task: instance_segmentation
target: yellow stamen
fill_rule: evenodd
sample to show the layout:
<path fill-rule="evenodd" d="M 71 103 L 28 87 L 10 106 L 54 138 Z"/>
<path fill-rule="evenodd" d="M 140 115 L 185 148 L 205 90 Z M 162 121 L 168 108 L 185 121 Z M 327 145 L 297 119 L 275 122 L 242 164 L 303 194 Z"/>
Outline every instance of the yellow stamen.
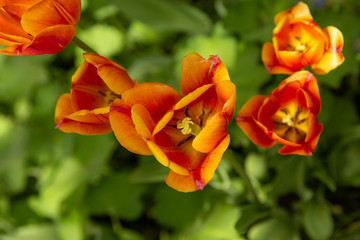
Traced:
<path fill-rule="evenodd" d="M 288 125 L 290 127 L 295 127 L 295 124 L 293 120 L 291 115 L 289 114 L 287 114 L 285 118 L 282 119 L 282 123 L 284 123 Z"/>
<path fill-rule="evenodd" d="M 201 127 L 196 124 L 192 121 L 190 117 L 185 117 L 181 122 L 180 119 L 177 123 L 177 129 L 181 130 L 181 133 L 185 135 L 191 134 L 195 136 L 198 135 L 201 130 Z"/>

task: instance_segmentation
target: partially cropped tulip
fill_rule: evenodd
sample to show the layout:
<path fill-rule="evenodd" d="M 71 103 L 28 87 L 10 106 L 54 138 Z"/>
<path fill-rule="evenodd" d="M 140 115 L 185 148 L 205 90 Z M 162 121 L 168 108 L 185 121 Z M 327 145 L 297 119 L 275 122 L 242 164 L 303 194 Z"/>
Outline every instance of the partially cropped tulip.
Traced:
<path fill-rule="evenodd" d="M 236 95 L 235 86 L 230 80 L 227 70 L 218 56 L 211 56 L 207 60 L 194 52 L 184 57 L 182 64 L 181 83 L 182 96 L 173 89 L 167 85 L 156 83 L 146 83 L 140 84 L 125 92 L 122 98 L 114 101 L 110 114 L 110 122 L 119 143 L 130 151 L 140 154 L 153 154 L 160 163 L 170 168 L 170 172 L 166 179 L 167 184 L 178 191 L 189 192 L 201 189 L 211 180 L 224 152 L 228 147 L 230 138 L 227 132 L 228 124 L 233 114 Z"/>
<path fill-rule="evenodd" d="M 256 145 L 267 148 L 271 147 L 276 143 L 283 144 L 278 153 L 286 154 L 312 155 L 317 144 L 323 127 L 318 122 L 317 116 L 320 112 L 321 102 L 317 81 L 313 74 L 306 71 L 301 71 L 293 74 L 282 82 L 279 86 L 271 92 L 269 96 L 257 95 L 248 100 L 239 112 L 236 119 L 237 124 L 244 132 Z"/>
<path fill-rule="evenodd" d="M 75 35 L 76 31 L 75 27 L 79 21 L 80 15 L 80 0 L 0 0 L 0 45 L 7 46 L 0 50 L 0 54 L 11 55 L 29 55 L 52 54 L 59 52 L 72 40 Z"/>
<path fill-rule="evenodd" d="M 109 121 L 109 114 L 110 106 L 114 100 L 120 98 L 123 92 L 133 87 L 134 83 L 124 68 L 104 57 L 94 54 L 88 53 L 84 55 L 85 60 L 72 77 L 72 83 L 71 92 L 61 95 L 57 103 L 55 111 L 55 118 L 56 128 L 64 132 L 68 133 L 72 132 L 85 135 L 104 134 L 112 131 Z"/>
<path fill-rule="evenodd" d="M 322 29 L 314 22 L 308 7 L 305 3 L 299 2 L 296 6 L 289 10 L 279 13 L 275 18 L 276 27 L 273 31 L 272 43 L 265 43 L 262 49 L 262 59 L 268 72 L 274 74 L 290 74 L 310 66 L 316 74 L 325 74 L 336 68 L 343 63 L 344 59 L 342 52 L 344 40 L 341 31 L 335 27 L 331 26 Z"/>

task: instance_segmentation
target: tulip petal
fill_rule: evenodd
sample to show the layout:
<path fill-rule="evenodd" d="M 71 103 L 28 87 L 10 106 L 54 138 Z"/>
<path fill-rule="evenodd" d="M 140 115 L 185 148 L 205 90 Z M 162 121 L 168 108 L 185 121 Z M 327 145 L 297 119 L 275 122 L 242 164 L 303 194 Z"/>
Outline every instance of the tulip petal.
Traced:
<path fill-rule="evenodd" d="M 89 135 L 104 134 L 112 131 L 110 125 L 108 121 L 101 121 L 101 116 L 97 116 L 93 112 L 85 111 L 77 113 L 73 111 L 70 94 L 64 94 L 60 96 L 55 109 L 55 118 L 56 128 L 64 132 L 69 133 L 76 133 L 84 135 Z M 67 117 L 73 115 L 77 115 L 77 120 L 76 120 Z M 77 121 L 79 120 L 86 120 L 84 121 Z"/>
<path fill-rule="evenodd" d="M 147 145 L 143 137 L 140 136 L 137 132 L 130 114 L 130 109 L 123 105 L 121 99 L 114 102 L 113 106 L 110 111 L 109 118 L 110 124 L 117 139 L 120 144 L 129 151 L 137 154 L 148 155 L 152 154 Z"/>
<path fill-rule="evenodd" d="M 236 95 L 236 88 L 234 84 L 230 81 L 223 81 L 216 85 L 216 91 L 218 98 L 218 100 L 219 104 L 223 106 L 222 110 L 225 114 L 228 123 L 229 123 L 232 117 L 235 105 Z"/>
<path fill-rule="evenodd" d="M 135 104 L 131 109 L 131 114 L 134 125 L 136 130 L 139 135 L 147 139 L 151 139 L 152 134 L 151 134 L 155 126 L 155 124 L 146 108 L 140 104 Z"/>
<path fill-rule="evenodd" d="M 324 29 L 324 30 L 329 42 L 329 46 L 328 46 L 324 55 L 321 61 L 311 66 L 314 71 L 318 74 L 326 74 L 330 71 L 334 69 L 343 63 L 345 59 L 342 53 L 343 45 L 344 41 L 342 33 L 337 28 L 330 26 Z"/>
<path fill-rule="evenodd" d="M 258 113 L 264 101 L 268 97 L 261 95 L 257 95 L 248 100 L 240 110 L 236 118 L 236 123 L 251 140 L 257 145 L 265 148 L 269 148 L 273 146 L 276 142 L 269 137 L 259 125 L 256 119 Z"/>
<path fill-rule="evenodd" d="M 70 25 L 74 27 L 77 23 L 79 19 L 80 11 L 80 1 L 50 0 L 43 0 L 34 5 L 27 10 L 23 15 L 21 21 L 24 30 L 34 36 L 35 36 L 41 32 L 45 29 L 52 26 L 59 25 Z M 69 7 L 72 9 L 67 9 L 64 7 Z"/>
<path fill-rule="evenodd" d="M 211 118 L 211 119 L 206 122 L 205 126 L 195 138 L 193 141 L 193 148 L 200 152 L 204 153 L 208 153 L 212 151 L 226 135 L 228 122 L 224 114 L 218 114 L 212 117 Z"/>
<path fill-rule="evenodd" d="M 168 85 L 165 84 L 152 82 L 153 83 L 143 83 L 139 84 L 132 88 L 126 91 L 122 94 L 122 98 L 124 105 L 128 106 L 132 106 L 138 103 L 144 106 L 153 118 L 155 123 L 169 110 L 170 110 L 173 105 L 181 98 L 179 93 L 174 89 Z"/>
<path fill-rule="evenodd" d="M 292 18 L 308 20 L 313 20 L 313 18 L 307 5 L 308 4 L 302 3 L 304 2 L 299 2 L 297 5 L 290 9 L 282 12 L 276 15 L 275 18 L 275 23 L 277 24 L 285 18 Z"/>
<path fill-rule="evenodd" d="M 230 138 L 228 134 L 218 145 L 206 158 L 203 162 L 201 166 L 200 166 L 195 170 L 191 171 L 189 176 L 185 176 L 177 174 L 173 171 L 170 172 L 166 179 L 166 184 L 178 191 L 183 192 L 192 192 L 198 190 L 202 190 L 208 183 L 212 178 L 217 167 L 223 155 L 229 144 Z"/>
<path fill-rule="evenodd" d="M 133 87 L 134 83 L 130 77 L 127 72 L 123 67 L 104 57 L 95 54 L 89 53 L 85 53 L 84 57 L 86 61 L 93 65 L 98 69 L 97 72 L 100 77 L 113 92 L 120 94 L 125 91 Z"/>
<path fill-rule="evenodd" d="M 178 110 L 183 108 L 188 105 L 192 102 L 194 101 L 204 93 L 210 88 L 215 85 L 211 84 L 206 84 L 208 85 L 204 85 L 196 89 L 192 92 L 191 92 L 185 96 L 174 106 L 174 110 Z"/>
<path fill-rule="evenodd" d="M 280 64 L 276 56 L 274 47 L 272 43 L 265 43 L 262 48 L 262 60 L 266 69 L 267 72 L 271 74 L 290 74 L 294 72 L 295 71 L 291 69 L 286 66 Z"/>

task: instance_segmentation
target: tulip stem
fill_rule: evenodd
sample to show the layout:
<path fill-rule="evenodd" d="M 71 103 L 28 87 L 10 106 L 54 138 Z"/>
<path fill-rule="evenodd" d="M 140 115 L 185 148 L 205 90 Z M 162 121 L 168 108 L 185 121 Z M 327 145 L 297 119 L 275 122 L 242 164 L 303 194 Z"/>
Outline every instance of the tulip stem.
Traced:
<path fill-rule="evenodd" d="M 96 51 L 89 46 L 84 42 L 77 37 L 75 36 L 72 41 L 80 48 L 86 52 L 89 53 L 93 53 L 97 54 Z"/>
<path fill-rule="evenodd" d="M 255 203 L 260 204 L 260 202 L 255 189 L 251 181 L 251 180 L 247 174 L 241 163 L 234 157 L 234 153 L 229 149 L 227 149 L 225 157 L 230 162 L 234 169 L 240 176 L 244 181 L 246 185 L 252 196 L 252 199 Z"/>

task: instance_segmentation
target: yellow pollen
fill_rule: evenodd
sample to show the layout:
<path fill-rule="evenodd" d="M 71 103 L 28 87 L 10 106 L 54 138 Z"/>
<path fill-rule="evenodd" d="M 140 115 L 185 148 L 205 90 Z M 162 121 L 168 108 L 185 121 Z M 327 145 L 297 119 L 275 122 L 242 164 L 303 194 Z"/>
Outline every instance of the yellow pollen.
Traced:
<path fill-rule="evenodd" d="M 177 123 L 177 129 L 181 130 L 181 133 L 185 135 L 191 134 L 195 136 L 199 133 L 201 129 L 200 126 L 199 126 L 192 121 L 190 117 L 185 117 L 181 122 L 180 119 Z"/>
<path fill-rule="evenodd" d="M 286 117 L 282 119 L 282 123 L 284 123 L 288 125 L 290 127 L 295 127 L 295 124 L 290 114 L 286 114 L 288 115 Z"/>
<path fill-rule="evenodd" d="M 304 52 L 302 51 L 306 50 L 306 45 L 301 43 L 298 43 L 296 47 L 296 51 L 300 52 Z"/>

